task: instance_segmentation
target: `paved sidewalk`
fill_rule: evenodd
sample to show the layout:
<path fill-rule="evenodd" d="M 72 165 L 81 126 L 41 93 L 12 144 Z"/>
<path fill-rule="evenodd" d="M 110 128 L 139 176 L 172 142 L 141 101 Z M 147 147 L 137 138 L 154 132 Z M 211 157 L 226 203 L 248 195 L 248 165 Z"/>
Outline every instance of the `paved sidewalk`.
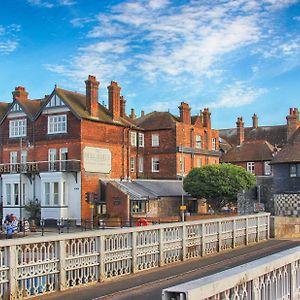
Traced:
<path fill-rule="evenodd" d="M 124 299 L 129 300 L 157 300 L 161 299 L 161 292 L 164 288 L 192 280 L 231 268 L 274 253 L 298 246 L 300 245 L 300 240 L 275 240 L 271 240 L 250 246 L 240 248 L 201 258 L 189 260 L 185 262 L 181 262 L 167 266 L 126 276 L 109 281 L 94 284 L 89 286 L 76 288 L 46 296 L 34 298 L 36 299 L 75 300 L 107 299 L 114 300 L 120 300 Z"/>

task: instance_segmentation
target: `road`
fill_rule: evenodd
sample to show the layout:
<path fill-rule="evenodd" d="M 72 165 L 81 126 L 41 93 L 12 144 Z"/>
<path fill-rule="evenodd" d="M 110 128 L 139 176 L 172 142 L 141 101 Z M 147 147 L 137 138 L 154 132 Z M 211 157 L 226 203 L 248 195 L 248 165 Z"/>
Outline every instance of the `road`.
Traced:
<path fill-rule="evenodd" d="M 77 288 L 41 297 L 34 298 L 36 299 L 67 300 L 102 300 L 106 299 L 113 300 L 157 300 L 161 299 L 161 293 L 162 289 L 206 276 L 225 270 L 274 253 L 298 246 L 300 245 L 300 240 L 271 240 L 250 246 L 224 252 L 205 257 L 177 263 L 147 271 L 142 272 L 113 280 L 84 287 Z"/>

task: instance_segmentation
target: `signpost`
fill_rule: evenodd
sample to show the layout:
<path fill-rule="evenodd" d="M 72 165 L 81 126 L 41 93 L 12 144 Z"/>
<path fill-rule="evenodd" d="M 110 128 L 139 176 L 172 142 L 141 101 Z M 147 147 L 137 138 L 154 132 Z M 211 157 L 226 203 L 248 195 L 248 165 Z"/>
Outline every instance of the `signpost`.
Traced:
<path fill-rule="evenodd" d="M 85 195 L 85 199 L 88 204 L 89 202 L 90 214 L 90 224 L 92 230 L 93 228 L 93 219 L 95 203 L 97 199 L 97 193 L 91 192 L 86 192 Z"/>

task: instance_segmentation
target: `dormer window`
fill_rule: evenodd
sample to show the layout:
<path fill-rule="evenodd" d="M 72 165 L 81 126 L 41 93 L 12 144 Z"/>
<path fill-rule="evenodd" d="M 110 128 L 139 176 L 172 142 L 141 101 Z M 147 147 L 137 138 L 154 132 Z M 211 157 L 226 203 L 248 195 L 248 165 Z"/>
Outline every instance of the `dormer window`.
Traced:
<path fill-rule="evenodd" d="M 27 132 L 27 120 L 25 119 L 19 119 L 17 120 L 10 120 L 9 123 L 9 137 L 12 138 L 18 137 L 22 137 L 26 136 Z"/>
<path fill-rule="evenodd" d="M 67 131 L 67 116 L 65 115 L 55 115 L 53 116 L 48 116 L 48 134 L 66 133 Z"/>
<path fill-rule="evenodd" d="M 17 112 L 22 111 L 22 109 L 18 103 L 15 103 L 11 110 L 11 112 Z"/>

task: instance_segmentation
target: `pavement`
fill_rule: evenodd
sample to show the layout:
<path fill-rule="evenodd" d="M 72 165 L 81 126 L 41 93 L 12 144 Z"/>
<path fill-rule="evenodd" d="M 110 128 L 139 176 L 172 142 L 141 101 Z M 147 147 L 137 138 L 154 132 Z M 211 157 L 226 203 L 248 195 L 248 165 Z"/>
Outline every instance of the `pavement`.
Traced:
<path fill-rule="evenodd" d="M 59 292 L 40 297 L 34 299 L 63 300 L 94 300 L 98 299 L 121 300 L 161 300 L 161 291 L 165 288 L 213 274 L 278 252 L 291 248 L 296 247 L 300 245 L 300 240 L 280 240 L 273 239 L 249 246 L 223 252 L 199 258 L 191 259 L 187 261 L 172 264 L 162 267 L 133 274 L 103 282 L 71 289 L 63 292 Z"/>

